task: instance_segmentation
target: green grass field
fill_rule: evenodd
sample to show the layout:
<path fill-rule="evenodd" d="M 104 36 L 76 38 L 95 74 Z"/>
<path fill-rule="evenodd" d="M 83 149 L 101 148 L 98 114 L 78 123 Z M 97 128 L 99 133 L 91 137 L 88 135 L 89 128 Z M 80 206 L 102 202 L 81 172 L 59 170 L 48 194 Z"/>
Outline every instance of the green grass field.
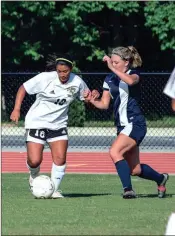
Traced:
<path fill-rule="evenodd" d="M 175 176 L 171 176 L 167 184 L 167 197 L 163 199 L 158 199 L 156 194 L 157 192 L 155 183 L 137 178 L 133 178 L 133 186 L 138 195 L 137 199 L 124 200 L 121 196 L 121 185 L 118 177 L 114 175 L 96 175 L 74 174 L 67 174 L 62 183 L 61 188 L 66 198 L 53 200 L 51 199 L 34 199 L 28 187 L 28 174 L 2 174 L 2 235 L 164 235 L 167 221 L 170 214 L 175 208 Z"/>

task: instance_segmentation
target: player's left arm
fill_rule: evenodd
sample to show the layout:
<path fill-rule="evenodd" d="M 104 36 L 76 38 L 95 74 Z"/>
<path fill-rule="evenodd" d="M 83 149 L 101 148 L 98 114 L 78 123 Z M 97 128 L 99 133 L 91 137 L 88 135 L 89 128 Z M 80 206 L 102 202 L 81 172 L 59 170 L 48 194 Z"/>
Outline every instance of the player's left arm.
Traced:
<path fill-rule="evenodd" d="M 79 87 L 79 93 L 78 98 L 80 101 L 89 102 L 86 100 L 86 96 L 83 95 L 86 93 L 87 93 L 87 97 L 91 96 L 91 92 L 87 85 L 86 84 L 82 79 Z"/>
<path fill-rule="evenodd" d="M 108 68 L 114 73 L 123 81 L 129 85 L 131 86 L 136 84 L 139 82 L 139 78 L 140 79 L 138 74 L 130 74 L 132 75 L 127 74 L 124 72 L 122 72 L 113 67 L 112 62 L 110 57 L 106 56 L 103 59 L 103 61 L 107 62 Z"/>
<path fill-rule="evenodd" d="M 79 95 L 79 100 L 83 101 L 87 103 L 89 102 L 91 98 L 96 99 L 100 97 L 100 93 L 96 90 L 92 90 L 92 91 L 88 88 L 87 84 L 82 80 L 81 81 Z"/>
<path fill-rule="evenodd" d="M 112 71 L 123 81 L 129 85 L 131 86 L 136 84 L 138 83 L 140 79 L 138 74 L 134 74 L 130 75 L 119 71 L 117 70 L 113 67 Z"/>
<path fill-rule="evenodd" d="M 87 103 L 89 103 L 91 99 L 94 99 L 95 100 L 99 98 L 100 96 L 100 95 L 99 91 L 94 89 L 94 90 L 91 91 L 87 89 L 83 91 L 85 92 L 83 94 L 84 98 L 84 101 Z"/>

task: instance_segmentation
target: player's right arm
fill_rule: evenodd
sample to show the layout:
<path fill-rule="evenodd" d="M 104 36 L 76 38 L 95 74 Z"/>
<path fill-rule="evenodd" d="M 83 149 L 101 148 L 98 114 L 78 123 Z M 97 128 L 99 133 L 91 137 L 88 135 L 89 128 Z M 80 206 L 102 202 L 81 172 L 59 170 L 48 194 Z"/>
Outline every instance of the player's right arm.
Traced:
<path fill-rule="evenodd" d="M 93 96 L 92 96 L 89 102 L 95 106 L 96 108 L 103 109 L 108 109 L 109 107 L 111 96 L 109 92 L 110 91 L 104 90 L 102 96 L 100 100 L 96 99 L 95 100 Z"/>
<path fill-rule="evenodd" d="M 89 93 L 90 92 L 85 92 L 84 95 L 89 102 L 89 103 L 93 104 L 96 108 L 101 109 L 108 109 L 109 107 L 110 102 L 111 98 L 110 89 L 108 82 L 111 77 L 111 75 L 106 77 L 104 82 L 103 85 L 103 93 L 101 99 L 98 99 L 99 95 L 98 94 L 99 92 L 95 90 L 93 90 L 93 91 Z"/>
<path fill-rule="evenodd" d="M 16 123 L 17 124 L 20 117 L 20 113 L 21 105 L 23 101 L 26 94 L 26 91 L 23 85 L 22 84 L 18 90 L 16 97 L 15 104 L 14 108 L 11 114 L 10 119 Z"/>
<path fill-rule="evenodd" d="M 38 94 L 39 92 L 43 91 L 46 86 L 47 86 L 48 82 L 54 78 L 56 71 L 55 73 L 51 73 L 43 72 L 39 74 L 30 79 L 21 85 L 17 93 L 15 103 L 14 109 L 11 114 L 10 119 L 15 122 L 17 124 L 20 117 L 20 111 L 22 102 L 27 92 L 30 95 L 34 94 Z"/>

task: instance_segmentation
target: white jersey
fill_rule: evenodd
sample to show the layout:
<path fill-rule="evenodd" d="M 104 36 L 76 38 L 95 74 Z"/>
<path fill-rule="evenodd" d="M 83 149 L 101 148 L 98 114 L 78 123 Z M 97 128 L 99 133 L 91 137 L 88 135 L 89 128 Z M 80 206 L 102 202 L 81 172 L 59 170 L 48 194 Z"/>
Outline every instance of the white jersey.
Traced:
<path fill-rule="evenodd" d="M 165 87 L 163 92 L 168 96 L 173 99 L 175 99 L 175 67 Z"/>
<path fill-rule="evenodd" d="M 72 73 L 71 73 L 68 81 L 64 84 L 60 82 L 58 75 L 56 71 L 52 72 L 44 72 L 37 75 L 24 83 L 23 85 L 25 89 L 28 94 L 36 94 L 36 100 L 29 110 L 25 118 L 25 129 L 39 129 L 44 128 L 54 130 L 56 130 L 67 126 L 68 116 L 68 112 L 69 106 L 74 99 L 77 98 L 80 100 L 84 100 L 83 91 L 88 88 L 84 81 L 78 76 Z"/>

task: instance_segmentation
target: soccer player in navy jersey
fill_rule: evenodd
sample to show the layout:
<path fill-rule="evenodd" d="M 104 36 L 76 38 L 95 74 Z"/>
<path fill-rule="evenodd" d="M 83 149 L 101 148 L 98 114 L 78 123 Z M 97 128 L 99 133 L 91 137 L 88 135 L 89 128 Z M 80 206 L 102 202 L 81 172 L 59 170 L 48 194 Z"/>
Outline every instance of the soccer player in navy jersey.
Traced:
<path fill-rule="evenodd" d="M 117 136 L 110 149 L 110 156 L 114 163 L 123 186 L 123 198 L 135 198 L 136 194 L 133 190 L 130 175 L 138 176 L 142 178 L 155 181 L 158 188 L 158 197 L 164 197 L 166 190 L 165 185 L 168 179 L 168 173 L 161 174 L 154 170 L 146 164 L 140 164 L 139 155 L 139 146 L 146 134 L 147 128 L 145 119 L 139 107 L 140 91 L 140 77 L 139 72 L 134 68 L 140 67 L 142 63 L 141 57 L 133 46 L 127 47 L 118 47 L 112 50 L 111 58 L 107 55 L 103 57 L 103 61 L 107 63 L 108 68 L 113 72 L 105 78 L 103 86 L 103 93 L 100 100 L 94 99 L 89 92 L 85 92 L 84 94 L 94 106 L 100 109 L 108 109 L 111 98 L 114 102 L 113 104 L 114 110 L 115 124 L 117 128 Z"/>
<path fill-rule="evenodd" d="M 68 141 L 67 126 L 69 105 L 77 98 L 82 101 L 86 100 L 83 95 L 84 90 L 88 88 L 84 81 L 78 76 L 72 73 L 73 63 L 72 59 L 67 55 L 62 55 L 57 57 L 51 56 L 47 64 L 47 68 L 51 71 L 41 73 L 32 78 L 21 85 L 17 93 L 15 103 L 14 109 L 10 117 L 13 122 L 19 123 L 21 105 L 26 93 L 31 94 L 36 94 L 36 100 L 29 110 L 25 118 L 26 139 L 27 151 L 27 166 L 30 173 L 29 183 L 31 187 L 33 179 L 39 175 L 40 167 L 43 157 L 44 144 L 48 142 L 51 152 L 53 161 L 51 173 L 51 179 L 53 180 L 55 187 L 55 191 L 52 196 L 52 198 L 63 198 L 63 196 L 58 189 L 65 173 L 66 165 L 66 156 L 68 145 Z"/>

